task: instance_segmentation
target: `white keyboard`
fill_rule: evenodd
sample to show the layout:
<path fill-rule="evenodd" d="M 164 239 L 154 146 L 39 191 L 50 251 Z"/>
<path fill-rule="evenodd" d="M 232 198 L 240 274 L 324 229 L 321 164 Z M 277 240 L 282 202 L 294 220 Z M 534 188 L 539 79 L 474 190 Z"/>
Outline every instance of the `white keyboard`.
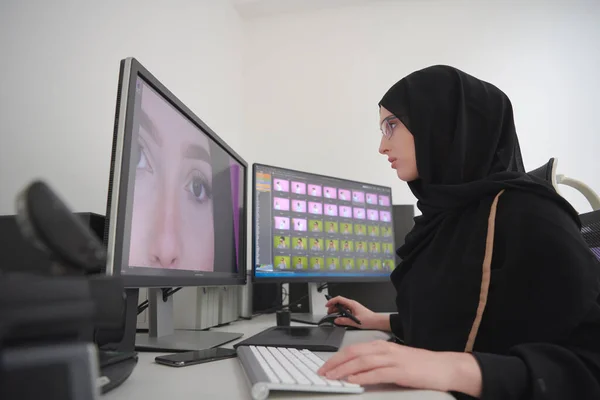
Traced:
<path fill-rule="evenodd" d="M 257 400 L 265 400 L 269 395 L 270 391 L 290 391 L 353 394 L 364 392 L 364 388 L 358 385 L 338 380 L 329 380 L 317 375 L 316 372 L 325 362 L 309 350 L 299 350 L 291 348 L 252 346 L 239 346 L 237 350 L 238 358 L 250 383 L 252 399 Z"/>

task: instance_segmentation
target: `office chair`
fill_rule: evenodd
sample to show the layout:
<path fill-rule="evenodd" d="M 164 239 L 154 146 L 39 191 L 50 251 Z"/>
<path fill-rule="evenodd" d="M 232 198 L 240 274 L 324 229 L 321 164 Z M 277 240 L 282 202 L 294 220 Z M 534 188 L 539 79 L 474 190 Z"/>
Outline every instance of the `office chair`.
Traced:
<path fill-rule="evenodd" d="M 594 254 L 600 262 L 600 210 L 596 210 L 591 212 L 580 215 L 580 219 L 582 224 L 581 232 L 584 238 L 590 249 Z"/>
<path fill-rule="evenodd" d="M 580 218 L 582 226 L 581 231 L 584 239 L 595 256 L 600 262 L 600 197 L 588 186 L 582 182 L 556 173 L 557 162 L 557 158 L 551 158 L 546 164 L 527 173 L 530 175 L 539 178 L 551 184 L 560 195 L 558 185 L 563 184 L 574 188 L 583 194 L 592 207 L 593 211 L 588 213 L 580 214 Z"/>
<path fill-rule="evenodd" d="M 600 210 L 600 196 L 593 191 L 588 185 L 578 180 L 567 177 L 561 174 L 556 174 L 557 162 L 559 161 L 555 158 L 550 158 L 550 160 L 544 165 L 528 172 L 528 175 L 541 179 L 549 183 L 553 186 L 557 193 L 561 194 L 558 185 L 560 184 L 572 187 L 581 193 L 589 203 L 594 211 Z"/>

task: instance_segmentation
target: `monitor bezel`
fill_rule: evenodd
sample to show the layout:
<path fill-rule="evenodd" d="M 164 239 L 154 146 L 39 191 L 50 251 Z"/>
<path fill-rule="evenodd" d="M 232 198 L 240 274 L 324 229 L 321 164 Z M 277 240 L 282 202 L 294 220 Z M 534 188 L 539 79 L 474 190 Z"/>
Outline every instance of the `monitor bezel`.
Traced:
<path fill-rule="evenodd" d="M 345 276 L 303 277 L 302 276 L 290 278 L 278 277 L 257 277 L 256 274 L 256 192 L 256 171 L 258 167 L 274 168 L 286 171 L 292 173 L 308 174 L 318 178 L 338 179 L 353 184 L 366 185 L 378 187 L 390 190 L 390 202 L 392 221 L 394 217 L 392 191 L 391 187 L 332 176 L 297 170 L 261 163 L 253 163 L 252 166 L 252 253 L 252 276 L 251 278 L 253 283 L 307 283 L 330 282 L 334 283 L 355 282 L 383 282 L 391 280 L 389 274 L 370 277 L 369 276 L 349 277 Z M 396 247 L 395 238 L 395 232 L 393 229 L 394 248 Z"/>
<path fill-rule="evenodd" d="M 243 285 L 247 283 L 247 249 L 248 163 L 237 153 L 167 88 L 134 57 L 121 60 L 120 67 L 110 171 L 106 221 L 105 240 L 108 256 L 106 275 L 118 275 L 122 277 L 125 286 L 135 288 L 150 287 L 210 286 Z M 224 277 L 183 275 L 179 276 L 122 275 L 121 270 L 126 258 L 123 253 L 124 243 L 122 237 L 126 235 L 128 220 L 131 216 L 127 215 L 128 203 L 128 183 L 131 177 L 131 171 L 129 170 L 132 141 L 133 110 L 135 106 L 135 86 L 138 75 L 139 76 L 212 140 L 224 150 L 242 166 L 242 199 L 244 206 L 241 211 L 239 226 L 240 237 L 239 244 L 239 264 L 237 276 Z M 121 232 L 121 240 L 117 240 L 119 232 Z"/>

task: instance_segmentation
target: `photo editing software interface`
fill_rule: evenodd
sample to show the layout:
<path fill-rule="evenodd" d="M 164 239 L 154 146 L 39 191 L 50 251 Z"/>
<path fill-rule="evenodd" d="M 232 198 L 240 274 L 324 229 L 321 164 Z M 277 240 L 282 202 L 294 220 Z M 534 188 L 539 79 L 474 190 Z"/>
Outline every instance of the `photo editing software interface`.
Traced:
<path fill-rule="evenodd" d="M 385 277 L 394 269 L 394 237 L 392 215 L 391 188 L 255 164 L 254 168 L 255 256 L 255 278 L 300 279 L 310 277 Z"/>

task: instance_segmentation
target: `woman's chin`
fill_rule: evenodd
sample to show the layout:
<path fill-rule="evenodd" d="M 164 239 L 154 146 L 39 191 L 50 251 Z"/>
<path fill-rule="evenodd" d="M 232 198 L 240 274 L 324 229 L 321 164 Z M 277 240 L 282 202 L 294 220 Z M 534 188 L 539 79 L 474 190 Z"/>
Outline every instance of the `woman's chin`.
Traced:
<path fill-rule="evenodd" d="M 418 173 L 411 168 L 411 169 L 404 168 L 400 167 L 397 167 L 396 170 L 397 175 L 399 179 L 405 182 L 410 182 L 415 180 L 418 179 Z"/>

